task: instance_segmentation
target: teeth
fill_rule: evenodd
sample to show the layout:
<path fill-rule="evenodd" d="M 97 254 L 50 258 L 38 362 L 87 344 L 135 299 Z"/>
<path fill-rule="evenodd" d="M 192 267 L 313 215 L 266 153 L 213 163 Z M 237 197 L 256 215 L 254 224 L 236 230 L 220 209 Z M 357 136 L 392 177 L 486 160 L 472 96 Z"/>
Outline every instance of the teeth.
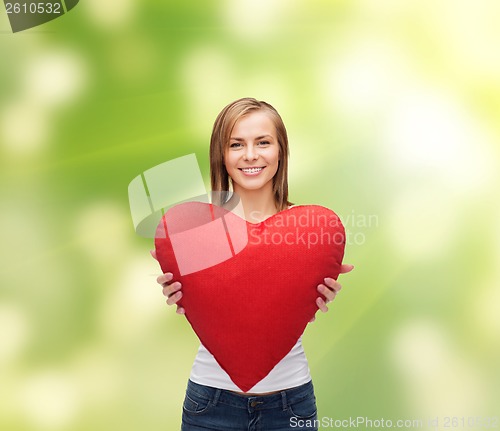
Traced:
<path fill-rule="evenodd" d="M 248 173 L 255 173 L 260 171 L 264 168 L 260 167 L 258 168 L 246 168 L 242 169 L 243 172 Z"/>

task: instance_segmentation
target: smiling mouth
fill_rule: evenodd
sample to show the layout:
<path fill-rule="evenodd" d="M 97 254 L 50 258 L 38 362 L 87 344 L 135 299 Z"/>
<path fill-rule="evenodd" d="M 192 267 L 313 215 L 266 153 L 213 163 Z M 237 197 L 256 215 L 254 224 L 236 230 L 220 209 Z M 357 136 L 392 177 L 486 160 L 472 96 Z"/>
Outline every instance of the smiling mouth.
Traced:
<path fill-rule="evenodd" d="M 247 174 L 252 174 L 257 173 L 262 171 L 265 167 L 253 167 L 249 168 L 237 168 Z"/>

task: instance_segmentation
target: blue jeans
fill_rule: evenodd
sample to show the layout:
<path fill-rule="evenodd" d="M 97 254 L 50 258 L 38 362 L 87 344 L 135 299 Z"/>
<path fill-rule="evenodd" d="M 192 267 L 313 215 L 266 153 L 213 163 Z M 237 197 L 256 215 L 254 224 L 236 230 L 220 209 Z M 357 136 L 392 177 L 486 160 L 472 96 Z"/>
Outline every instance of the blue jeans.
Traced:
<path fill-rule="evenodd" d="M 317 411 L 313 385 L 311 381 L 300 386 L 269 395 L 257 396 L 241 395 L 233 392 L 197 384 L 189 380 L 183 405 L 182 424 L 181 431 L 286 431 L 317 431 Z"/>

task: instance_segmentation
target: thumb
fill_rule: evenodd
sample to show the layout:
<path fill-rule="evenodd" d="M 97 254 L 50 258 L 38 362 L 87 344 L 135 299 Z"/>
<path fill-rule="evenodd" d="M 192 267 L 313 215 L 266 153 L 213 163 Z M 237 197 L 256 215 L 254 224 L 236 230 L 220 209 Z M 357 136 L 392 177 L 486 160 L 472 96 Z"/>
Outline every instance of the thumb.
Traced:
<path fill-rule="evenodd" d="M 340 274 L 344 274 L 349 272 L 353 270 L 354 269 L 354 265 L 350 264 L 342 264 L 340 270 Z"/>
<path fill-rule="evenodd" d="M 156 250 L 150 250 L 150 253 L 152 257 L 156 260 L 157 260 Z"/>

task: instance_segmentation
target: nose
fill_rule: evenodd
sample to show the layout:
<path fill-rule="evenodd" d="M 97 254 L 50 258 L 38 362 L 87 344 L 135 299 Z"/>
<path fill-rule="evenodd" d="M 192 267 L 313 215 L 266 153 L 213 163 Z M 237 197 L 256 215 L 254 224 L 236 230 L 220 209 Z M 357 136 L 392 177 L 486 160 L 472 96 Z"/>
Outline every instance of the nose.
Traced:
<path fill-rule="evenodd" d="M 245 150 L 244 156 L 244 160 L 248 161 L 251 160 L 255 160 L 258 158 L 258 154 L 254 146 L 255 145 L 249 144 L 251 145 L 246 145 Z"/>

